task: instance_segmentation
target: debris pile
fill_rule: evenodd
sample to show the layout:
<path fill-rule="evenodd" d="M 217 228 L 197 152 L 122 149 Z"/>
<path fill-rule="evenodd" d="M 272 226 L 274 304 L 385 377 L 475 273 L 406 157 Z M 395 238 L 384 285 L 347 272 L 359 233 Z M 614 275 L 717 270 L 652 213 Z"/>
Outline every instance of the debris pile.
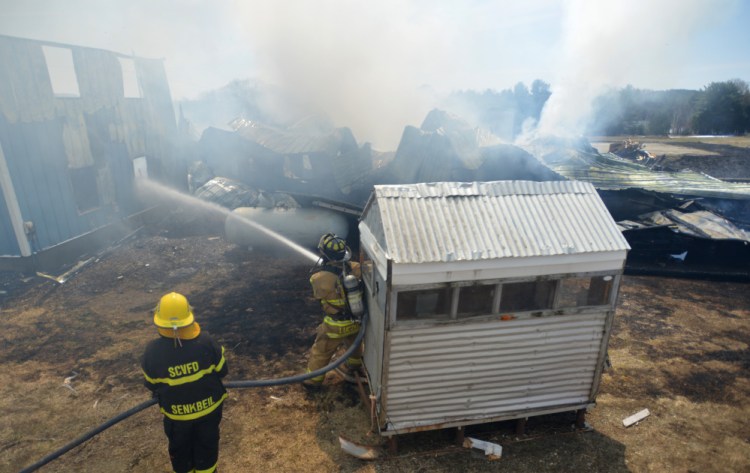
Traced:
<path fill-rule="evenodd" d="M 623 158 L 629 159 L 646 164 L 654 161 L 655 159 L 645 148 L 643 143 L 628 138 L 622 141 L 610 143 L 608 152 Z"/>

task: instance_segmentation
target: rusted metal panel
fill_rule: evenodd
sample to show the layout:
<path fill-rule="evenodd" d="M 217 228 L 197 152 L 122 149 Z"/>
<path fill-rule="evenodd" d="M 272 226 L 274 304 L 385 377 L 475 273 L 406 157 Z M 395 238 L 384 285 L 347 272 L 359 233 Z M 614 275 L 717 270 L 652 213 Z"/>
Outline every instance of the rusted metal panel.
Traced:
<path fill-rule="evenodd" d="M 602 336 L 605 331 L 607 313 L 502 321 L 498 319 L 480 323 L 444 324 L 417 328 L 409 327 L 390 330 L 386 349 L 388 356 L 386 396 L 383 401 L 389 427 L 396 430 L 449 422 L 466 422 L 504 416 L 511 412 L 535 412 L 562 406 L 591 403 L 592 386 L 598 378 L 597 368 L 601 361 Z"/>

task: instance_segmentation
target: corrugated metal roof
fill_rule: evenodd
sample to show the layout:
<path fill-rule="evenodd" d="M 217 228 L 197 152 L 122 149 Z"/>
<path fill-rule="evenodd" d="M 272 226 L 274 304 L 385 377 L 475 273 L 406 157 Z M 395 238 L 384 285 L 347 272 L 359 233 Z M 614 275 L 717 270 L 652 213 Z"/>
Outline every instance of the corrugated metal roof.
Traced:
<path fill-rule="evenodd" d="M 729 199 L 750 199 L 750 184 L 725 182 L 698 172 L 686 170 L 678 172 L 667 172 L 653 171 L 644 165 L 633 162 L 610 153 L 604 154 L 587 153 L 579 151 L 568 150 L 563 152 L 550 153 L 542 158 L 551 169 L 568 178 L 591 182 L 597 189 L 614 190 L 638 188 L 670 194 Z"/>
<path fill-rule="evenodd" d="M 743 240 L 750 243 L 750 232 L 739 228 L 726 219 L 707 211 L 700 211 L 685 213 L 672 209 L 667 209 L 643 215 L 636 221 L 624 221 L 618 222 L 618 226 L 625 230 L 630 229 L 666 225 L 681 233 L 698 237 L 719 240 L 732 239 Z"/>
<path fill-rule="evenodd" d="M 334 150 L 338 147 L 340 140 L 335 131 L 328 134 L 320 134 L 300 133 L 278 130 L 271 127 L 251 120 L 237 119 L 230 124 L 238 134 L 268 149 L 280 154 L 292 154 L 311 153 Z"/>
<path fill-rule="evenodd" d="M 592 184 L 574 181 L 539 182 L 525 181 L 464 182 L 449 182 L 375 186 L 374 195 L 377 203 L 365 211 L 364 224 L 381 225 L 382 229 L 374 229 L 373 234 L 384 234 L 387 255 L 397 263 L 418 263 L 480 260 L 620 251 L 630 249 Z M 370 209 L 381 212 L 382 225 L 376 216 L 366 215 Z"/>

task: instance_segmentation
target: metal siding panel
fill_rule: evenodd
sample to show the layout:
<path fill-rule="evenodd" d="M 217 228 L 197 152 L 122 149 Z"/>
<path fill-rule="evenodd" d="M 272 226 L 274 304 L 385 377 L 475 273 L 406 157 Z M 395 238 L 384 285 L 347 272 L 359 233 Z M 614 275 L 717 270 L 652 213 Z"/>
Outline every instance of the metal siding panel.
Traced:
<path fill-rule="evenodd" d="M 58 118 L 48 131 L 47 138 L 43 140 L 43 147 L 39 151 L 40 164 L 45 170 L 39 175 L 45 175 L 47 185 L 46 194 L 48 200 L 44 204 L 51 210 L 55 220 L 61 240 L 65 241 L 89 229 L 81 221 L 73 193 L 73 187 L 69 174 L 69 165 L 62 140 L 62 123 L 66 118 Z"/>
<path fill-rule="evenodd" d="M 83 117 L 78 110 L 74 110 L 65 113 L 66 119 L 62 121 L 62 141 L 68 167 L 73 168 L 80 168 L 93 165 L 94 161 L 92 154 L 85 122 Z"/>
<path fill-rule="evenodd" d="M 448 342 L 455 339 L 463 339 L 472 340 L 483 339 L 482 331 L 493 332 L 502 330 L 501 334 L 508 338 L 518 336 L 524 337 L 537 333 L 547 333 L 551 331 L 578 330 L 585 328 L 602 326 L 604 315 L 600 315 L 602 319 L 590 315 L 581 314 L 572 315 L 545 317 L 506 321 L 495 318 L 490 320 L 474 321 L 470 318 L 464 319 L 465 323 L 453 322 L 441 325 L 434 325 L 426 327 L 413 328 L 403 324 L 392 331 L 397 332 L 404 332 L 400 336 L 412 343 L 417 343 L 417 340 L 429 342 L 434 340 Z M 494 341 L 497 334 L 491 333 L 487 335 Z"/>
<path fill-rule="evenodd" d="M 533 341 L 545 345 L 545 349 L 558 351 L 559 354 L 567 349 L 586 347 L 583 353 L 590 353 L 592 345 L 597 351 L 600 343 L 601 328 L 595 328 L 585 332 L 578 330 L 556 332 L 555 342 L 550 341 L 548 333 L 542 332 L 535 334 L 523 334 L 524 340 L 512 341 L 509 337 L 499 349 L 494 338 L 487 339 L 465 340 L 466 344 L 446 346 L 444 340 L 427 343 L 412 341 L 406 346 L 398 346 L 398 351 L 391 354 L 391 360 L 409 359 L 415 354 L 422 356 L 430 356 L 430 363 L 438 363 L 442 366 L 459 357 L 478 357 L 475 359 L 485 362 L 493 359 L 487 354 L 494 352 L 499 362 L 507 361 L 510 357 L 527 354 L 529 344 Z M 396 373 L 399 366 L 394 366 L 392 372 Z M 454 338 L 451 342 L 458 342 Z M 399 343 L 395 339 L 394 344 Z M 475 366 L 483 366 L 479 364 Z"/>
<path fill-rule="evenodd" d="M 623 250 L 617 252 L 590 254 L 543 256 L 523 258 L 511 258 L 477 261 L 466 261 L 394 265 L 393 282 L 394 286 L 409 285 L 420 285 L 438 283 L 488 279 L 501 279 L 575 273 L 598 272 L 622 272 L 627 252 Z"/>
<path fill-rule="evenodd" d="M 103 107 L 109 108 L 117 106 L 124 98 L 124 92 L 121 69 L 118 58 L 118 54 L 103 50 L 79 47 L 72 47 L 81 96 L 81 100 L 77 101 L 83 113 L 92 113 Z"/>
<path fill-rule="evenodd" d="M 304 132 L 286 131 L 278 130 L 258 122 L 242 119 L 237 119 L 230 124 L 239 135 L 264 147 L 276 153 L 283 155 L 309 153 L 326 152 L 340 147 L 342 138 L 338 130 L 325 134 L 313 135 Z"/>
<path fill-rule="evenodd" d="M 451 409 L 457 411 L 452 415 L 461 415 L 463 409 L 480 409 L 484 411 L 493 410 L 495 416 L 503 413 L 505 409 L 498 409 L 499 404 L 516 405 L 544 396 L 552 401 L 549 405 L 557 405 L 560 401 L 552 396 L 559 393 L 566 401 L 569 396 L 583 397 L 587 399 L 591 380 L 580 378 L 558 380 L 527 380 L 505 383 L 501 387 L 493 386 L 469 390 L 445 389 L 418 396 L 410 392 L 400 398 L 394 395 L 389 395 L 389 415 L 394 418 L 394 411 L 405 410 L 416 410 L 425 413 L 431 410 L 442 410 L 448 416 Z"/>
<path fill-rule="evenodd" d="M 489 418 L 524 409 L 539 409 L 588 402 L 598 364 L 607 313 L 591 315 L 561 316 L 534 319 L 456 323 L 390 331 L 387 391 L 384 401 L 389 423 L 395 426 L 433 425 L 455 420 Z"/>
<path fill-rule="evenodd" d="M 375 301 L 370 297 L 371 291 L 366 291 L 368 298 L 368 302 L 369 321 L 366 328 L 364 344 L 364 363 L 370 377 L 370 388 L 372 392 L 376 392 L 380 389 L 383 370 L 383 351 L 385 331 L 385 315 L 378 307 Z"/>
<path fill-rule="evenodd" d="M 501 405 L 502 409 L 496 412 L 482 406 L 476 407 L 449 406 L 443 409 L 437 409 L 430 411 L 415 408 L 409 418 L 403 418 L 388 414 L 388 423 L 393 425 L 393 430 L 410 428 L 419 426 L 440 425 L 450 422 L 473 420 L 477 423 L 481 423 L 485 419 L 501 416 L 505 412 L 509 413 L 523 411 L 529 416 L 537 415 L 533 410 L 545 411 L 556 406 L 577 405 L 587 403 L 587 396 L 573 394 L 563 397 L 560 392 L 546 395 L 540 395 L 526 398 L 523 402 L 498 402 L 497 405 Z M 442 420 L 436 423 L 436 417 Z"/>
<path fill-rule="evenodd" d="M 66 210 L 65 203 L 70 201 L 69 196 L 61 191 L 61 175 L 67 179 L 67 170 L 61 144 L 56 150 L 49 137 L 60 137 L 59 128 L 57 122 L 43 122 L 39 123 L 17 123 L 10 126 L 12 137 L 9 141 L 10 151 L 6 156 L 16 187 L 16 191 L 24 220 L 29 220 L 34 222 L 40 247 L 46 248 L 71 237 L 69 221 L 70 210 Z"/>
<path fill-rule="evenodd" d="M 473 353 L 458 353 L 453 361 L 448 362 L 443 359 L 432 359 L 428 362 L 415 363 L 413 359 L 405 362 L 391 359 L 389 366 L 389 387 L 407 386 L 415 379 L 426 382 L 434 381 L 434 377 L 439 377 L 451 372 L 456 380 L 465 378 L 468 383 L 479 373 L 495 372 L 500 369 L 507 369 L 515 366 L 519 363 L 526 367 L 546 366 L 552 364 L 563 366 L 576 363 L 587 364 L 598 357 L 599 346 L 591 344 L 565 350 L 550 350 L 540 354 L 534 349 L 527 348 L 523 351 L 512 354 L 505 353 L 477 355 Z"/>
<path fill-rule="evenodd" d="M 750 183 L 734 183 L 717 180 L 698 172 L 684 171 L 673 173 L 653 171 L 645 166 L 624 159 L 610 153 L 600 154 L 577 152 L 574 159 L 567 159 L 554 163 L 555 153 L 551 154 L 552 159 L 548 159 L 546 164 L 554 171 L 570 179 L 579 179 L 592 183 L 597 189 L 610 190 L 620 190 L 635 187 L 670 194 L 685 194 L 699 196 L 732 199 L 750 199 Z"/>
<path fill-rule="evenodd" d="M 44 125 L 44 130 L 39 129 L 44 124 L 38 124 L 28 129 L 27 142 L 33 142 L 34 135 L 37 135 L 36 150 L 28 150 L 27 160 L 36 165 L 36 170 L 32 172 L 31 180 L 38 180 L 33 198 L 38 211 L 44 214 L 43 222 L 46 227 L 47 239 L 39 220 L 35 220 L 40 243 L 44 247 L 51 246 L 74 237 L 80 232 L 80 225 L 78 221 L 78 212 L 72 194 L 72 185 L 69 179 L 67 161 L 62 143 L 62 130 L 58 119 L 54 122 Z"/>
<path fill-rule="evenodd" d="M 389 404 L 400 399 L 413 399 L 423 394 L 442 396 L 452 392 L 452 396 L 458 397 L 478 392 L 496 392 L 500 389 L 510 390 L 515 387 L 528 385 L 541 380 L 559 382 L 569 382 L 572 375 L 578 376 L 578 380 L 586 381 L 585 376 L 589 376 L 593 379 L 595 371 L 591 370 L 582 370 L 578 367 L 547 365 L 531 371 L 523 367 L 503 375 L 486 375 L 482 380 L 488 382 L 484 385 L 458 385 L 452 380 L 445 380 L 441 386 L 433 386 L 423 387 L 416 383 L 403 390 L 391 392 L 389 396 Z M 502 387 L 490 386 L 490 381 Z"/>
<path fill-rule="evenodd" d="M 0 192 L 0 256 L 20 256 L 21 252 L 13 228 L 12 223 L 4 196 L 2 192 Z"/>
<path fill-rule="evenodd" d="M 176 129 L 162 61 L 136 58 L 138 77 L 145 83 L 143 99 L 124 99 L 118 53 L 90 48 L 0 36 L 0 60 L 16 67 L 0 69 L 0 131 L 24 220 L 33 220 L 36 226 L 39 246 L 44 249 L 88 232 L 119 218 L 121 213 L 140 209 L 132 193 L 130 159 L 145 154 L 160 161 L 165 168 L 171 149 L 170 136 Z M 72 50 L 81 97 L 77 98 L 57 98 L 53 94 L 42 49 L 43 44 Z M 94 163 L 97 168 L 97 183 L 100 190 L 101 207 L 78 215 L 67 166 L 78 167 Z M 112 203 L 116 199 L 120 213 L 113 212 Z"/>
<path fill-rule="evenodd" d="M 12 64 L 12 67 L 2 67 L 7 73 L 3 79 L 8 85 L 0 102 L 0 106 L 7 120 L 12 123 L 23 121 L 27 122 L 53 119 L 54 108 L 53 103 L 53 93 L 47 70 L 45 57 L 42 51 L 41 44 L 17 38 L 0 37 L 1 61 L 5 64 Z"/>

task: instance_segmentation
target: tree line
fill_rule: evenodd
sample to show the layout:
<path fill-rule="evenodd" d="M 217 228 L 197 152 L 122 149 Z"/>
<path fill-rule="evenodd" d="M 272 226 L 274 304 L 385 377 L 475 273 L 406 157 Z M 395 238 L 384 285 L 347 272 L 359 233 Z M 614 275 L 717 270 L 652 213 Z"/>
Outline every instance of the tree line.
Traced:
<path fill-rule="evenodd" d="M 682 135 L 698 134 L 703 135 L 740 135 L 750 132 L 750 87 L 747 82 L 736 79 L 723 82 L 712 82 L 701 90 L 676 90 L 656 91 L 637 89 L 631 86 L 609 92 L 599 97 L 594 104 L 594 118 L 590 126 L 589 134 L 619 135 L 663 135 L 667 134 Z"/>
<path fill-rule="evenodd" d="M 596 98 L 593 104 L 593 113 L 585 135 L 708 135 L 741 135 L 750 132 L 750 85 L 743 80 L 734 79 L 722 82 L 712 82 L 701 90 L 688 90 L 678 89 L 659 91 L 639 89 L 629 85 L 623 88 L 610 90 Z M 463 104 L 472 108 L 476 121 L 502 137 L 511 138 L 520 135 L 526 123 L 539 120 L 544 105 L 551 94 L 549 83 L 535 79 L 530 88 L 520 82 L 512 88 L 500 91 L 462 91 L 452 94 L 449 105 Z"/>

